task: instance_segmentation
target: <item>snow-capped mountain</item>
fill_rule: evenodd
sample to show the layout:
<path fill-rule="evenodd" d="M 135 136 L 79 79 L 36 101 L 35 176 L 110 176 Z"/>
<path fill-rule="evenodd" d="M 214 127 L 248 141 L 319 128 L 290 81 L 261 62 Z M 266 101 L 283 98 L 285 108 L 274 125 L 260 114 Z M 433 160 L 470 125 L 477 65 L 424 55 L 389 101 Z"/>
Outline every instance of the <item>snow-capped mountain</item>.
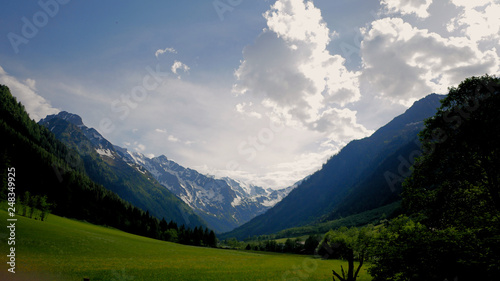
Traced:
<path fill-rule="evenodd" d="M 58 120 L 75 125 L 93 145 L 81 147 L 85 142 L 72 142 L 79 146 L 77 150 L 86 150 L 89 154 L 92 149 L 104 160 L 110 164 L 123 161 L 133 168 L 147 177 L 154 177 L 153 181 L 157 181 L 193 209 L 195 213 L 206 221 L 210 228 L 217 232 L 223 232 L 230 231 L 269 209 L 284 198 L 296 185 L 280 190 L 266 189 L 257 186 L 246 184 L 230 178 L 223 178 L 217 179 L 211 176 L 201 174 L 194 170 L 183 167 L 163 156 L 149 158 L 142 154 L 135 152 L 131 152 L 126 149 L 114 145 L 107 140 L 95 129 L 87 127 L 78 115 L 63 111 L 58 114 L 48 116 L 39 122 L 64 139 L 68 135 L 67 130 Z M 66 130 L 64 134 L 61 130 Z"/>
<path fill-rule="evenodd" d="M 114 146 L 107 140 L 96 130 L 88 127 L 83 123 L 82 118 L 78 115 L 66 112 L 67 111 L 62 111 L 56 115 L 49 115 L 45 118 L 39 121 L 39 123 L 45 126 L 48 126 L 49 130 L 53 131 L 61 128 L 57 128 L 57 125 L 50 125 L 50 122 L 55 119 L 58 119 L 66 121 L 78 127 L 82 132 L 85 136 L 92 144 L 98 154 L 114 158 Z"/>
<path fill-rule="evenodd" d="M 229 231 L 246 222 L 270 208 L 283 199 L 296 185 L 280 190 L 266 189 L 253 185 L 248 184 L 226 177 L 218 179 L 214 177 L 201 174 L 194 170 L 183 167 L 164 156 L 149 158 L 142 154 L 135 152 L 131 152 L 126 149 L 115 146 L 115 150 L 129 163 L 141 166 L 154 176 L 158 181 L 185 202 L 215 230 L 219 232 Z"/>
<path fill-rule="evenodd" d="M 81 172 L 85 173 L 95 182 L 114 192 L 124 200 L 159 218 L 164 218 L 189 227 L 206 226 L 205 222 L 185 203 L 174 194 L 163 186 L 148 172 L 141 166 L 124 161 L 119 153 L 115 150 L 113 145 L 94 129 L 84 125 L 81 118 L 77 115 L 62 111 L 56 115 L 49 115 L 38 123 L 45 126 L 61 141 L 77 155 L 67 160 L 69 164 L 79 168 Z"/>

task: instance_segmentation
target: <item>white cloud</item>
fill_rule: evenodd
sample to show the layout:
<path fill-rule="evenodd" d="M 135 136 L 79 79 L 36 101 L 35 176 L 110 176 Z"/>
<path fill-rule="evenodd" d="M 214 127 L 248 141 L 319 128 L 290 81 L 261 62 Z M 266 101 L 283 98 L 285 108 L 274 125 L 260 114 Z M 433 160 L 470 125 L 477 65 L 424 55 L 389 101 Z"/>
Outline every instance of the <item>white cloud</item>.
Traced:
<path fill-rule="evenodd" d="M 246 109 L 247 107 L 251 107 L 253 105 L 251 102 L 248 104 L 244 102 L 242 103 L 240 103 L 235 106 L 236 107 L 236 111 L 239 113 L 249 116 L 259 119 L 260 119 L 264 116 L 262 114 L 255 111 L 251 111 Z"/>
<path fill-rule="evenodd" d="M 155 129 L 155 132 L 161 133 L 165 133 L 168 132 L 164 129 L 157 129 L 159 128 Z"/>
<path fill-rule="evenodd" d="M 332 135 L 337 137 L 340 140 L 346 140 L 357 139 L 365 137 L 367 134 L 372 133 L 367 130 L 361 125 L 356 123 L 356 112 L 346 108 L 343 109 L 331 108 L 325 111 L 321 114 L 321 118 L 317 122 L 313 123 L 313 129 L 324 132 L 331 132 Z"/>
<path fill-rule="evenodd" d="M 166 48 L 164 49 L 158 49 L 155 53 L 155 55 L 158 59 L 159 55 L 161 55 L 165 53 L 171 53 L 175 54 L 178 52 L 173 48 Z"/>
<path fill-rule="evenodd" d="M 134 144 L 135 146 L 135 151 L 143 153 L 141 152 L 144 152 L 146 150 L 146 146 L 140 143 L 135 142 Z"/>
<path fill-rule="evenodd" d="M 428 11 L 429 7 L 432 3 L 432 0 L 382 0 L 381 5 L 385 6 L 389 13 L 399 13 L 402 15 L 408 15 L 413 14 L 420 18 L 427 18 L 429 15 Z"/>
<path fill-rule="evenodd" d="M 446 38 L 425 29 L 418 29 L 399 18 L 385 18 L 373 22 L 368 30 L 364 30 L 364 37 L 361 47 L 361 53 L 364 66 L 362 78 L 382 97 L 409 106 L 415 100 L 434 92 L 445 94 L 449 86 L 455 85 L 467 77 L 474 75 L 482 75 L 486 73 L 495 73 L 498 69 L 499 59 L 494 50 L 480 51 L 474 42 L 465 38 L 454 37 Z"/>
<path fill-rule="evenodd" d="M 179 139 L 176 137 L 172 135 L 169 135 L 167 138 L 168 141 L 173 142 L 179 142 Z"/>
<path fill-rule="evenodd" d="M 468 0 L 450 0 L 450 2 L 457 6 L 459 6 L 463 7 L 467 9 L 470 9 L 487 5 L 494 2 L 495 1 L 489 0 L 476 0 L 472 1 Z"/>
<path fill-rule="evenodd" d="M 181 62 L 176 60 L 171 67 L 171 71 L 175 74 L 179 74 L 177 72 L 179 69 L 185 71 L 183 72 L 187 72 L 191 69 L 188 66 Z M 177 77 L 180 78 L 180 76 Z"/>
<path fill-rule="evenodd" d="M 500 41 L 500 2 L 488 0 L 476 1 L 452 0 L 451 2 L 461 9 L 460 13 L 448 23 L 447 27 L 449 32 L 458 30 L 473 41 L 477 42 L 485 40 L 493 40 L 497 46 Z"/>
<path fill-rule="evenodd" d="M 339 129 L 345 121 L 338 119 L 339 115 L 335 113 L 347 104 L 360 100 L 358 73 L 346 70 L 344 58 L 339 55 L 332 54 L 326 49 L 331 40 L 330 35 L 336 33 L 329 30 L 321 15 L 321 11 L 309 1 L 295 0 L 279 0 L 264 14 L 268 27 L 259 36 L 253 45 L 246 47 L 243 52 L 244 59 L 235 73 L 237 81 L 233 88 L 234 92 L 241 95 L 248 93 L 261 98 L 263 104 L 291 122 L 291 118 L 299 121 L 300 124 L 313 130 L 325 130 L 329 133 L 336 133 L 328 130 L 337 128 L 344 133 L 336 136 L 350 137 L 365 135 L 369 133 L 363 126 L 355 125 L 353 131 Z M 355 124 L 355 119 L 351 119 L 350 124 Z M 341 118 L 352 118 L 352 114 Z M 347 132 L 354 133 L 347 136 Z"/>
<path fill-rule="evenodd" d="M 0 84 L 3 84 L 9 87 L 12 95 L 16 97 L 18 101 L 24 105 L 26 110 L 29 114 L 31 118 L 37 121 L 51 114 L 57 114 L 60 110 L 55 108 L 44 98 L 37 93 L 36 84 L 35 80 L 29 78 L 22 82 L 15 78 L 11 76 L 0 66 Z"/>

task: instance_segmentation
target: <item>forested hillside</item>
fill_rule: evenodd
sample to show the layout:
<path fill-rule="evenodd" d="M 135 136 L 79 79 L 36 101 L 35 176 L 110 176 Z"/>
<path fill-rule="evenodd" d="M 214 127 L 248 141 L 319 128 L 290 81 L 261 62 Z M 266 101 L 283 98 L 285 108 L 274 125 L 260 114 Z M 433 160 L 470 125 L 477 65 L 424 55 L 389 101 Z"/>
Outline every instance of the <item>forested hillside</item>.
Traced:
<path fill-rule="evenodd" d="M 398 201 L 404 176 L 408 172 L 414 157 L 419 156 L 411 152 L 420 149 L 417 135 L 423 127 L 423 120 L 433 115 L 439 106 L 442 96 L 432 94 L 417 102 L 403 114 L 395 118 L 389 123 L 375 132 L 372 136 L 359 140 L 352 141 L 341 150 L 338 154 L 333 156 L 323 165 L 322 169 L 312 175 L 295 189 L 279 203 L 264 214 L 255 218 L 246 224 L 222 236 L 243 239 L 255 235 L 270 234 L 284 229 L 337 218 L 354 214 L 369 210 Z M 401 169 L 402 158 L 405 169 Z"/>
<path fill-rule="evenodd" d="M 167 189 L 158 183 L 150 173 L 137 166 L 132 166 L 125 162 L 115 151 L 114 146 L 94 129 L 86 127 L 78 115 L 60 111 L 60 114 L 48 116 L 38 123 L 50 129 L 58 139 L 78 154 L 87 175 L 95 182 L 118 194 L 121 198 L 159 218 L 167 218 L 189 227 L 204 226 L 203 220 L 195 214 L 193 210 Z"/>
<path fill-rule="evenodd" d="M 96 224 L 112 226 L 132 233 L 157 238 L 163 238 L 170 227 L 151 215 L 123 200 L 117 194 L 94 182 L 86 175 L 84 162 L 76 151 L 69 148 L 61 142 L 46 128 L 31 120 L 25 110 L 23 105 L 14 98 L 6 86 L 0 85 L 0 131 L 2 144 L 0 148 L 0 173 L 2 185 L 1 199 L 5 201 L 7 194 L 7 176 L 8 168 L 15 168 L 15 191 L 17 202 L 21 202 L 22 197 L 27 191 L 34 196 L 46 196 L 53 213 L 61 216 L 83 220 Z M 194 232 L 183 227 L 179 229 L 189 234 Z"/>

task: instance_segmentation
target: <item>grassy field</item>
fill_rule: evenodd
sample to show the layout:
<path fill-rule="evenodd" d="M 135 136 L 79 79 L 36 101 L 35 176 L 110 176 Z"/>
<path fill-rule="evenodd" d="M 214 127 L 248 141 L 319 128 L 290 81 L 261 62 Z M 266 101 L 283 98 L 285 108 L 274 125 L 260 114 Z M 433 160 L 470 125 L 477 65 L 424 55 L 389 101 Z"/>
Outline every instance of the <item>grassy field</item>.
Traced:
<path fill-rule="evenodd" d="M 0 275 L 0 280 L 81 280 L 85 277 L 95 280 L 331 280 L 331 269 L 340 267 L 343 262 L 337 261 L 316 259 L 304 256 L 228 250 L 193 247 L 155 240 L 133 235 L 116 230 L 67 219 L 52 215 L 44 222 L 17 216 L 15 236 L 16 246 L 16 274 L 8 273 L 7 257 L 9 253 L 7 225 L 7 213 L 3 207 L 0 211 L 0 220 L 4 225 L 0 234 L 0 251 L 2 265 Z M 370 279 L 366 271 L 362 269 L 361 281 Z"/>

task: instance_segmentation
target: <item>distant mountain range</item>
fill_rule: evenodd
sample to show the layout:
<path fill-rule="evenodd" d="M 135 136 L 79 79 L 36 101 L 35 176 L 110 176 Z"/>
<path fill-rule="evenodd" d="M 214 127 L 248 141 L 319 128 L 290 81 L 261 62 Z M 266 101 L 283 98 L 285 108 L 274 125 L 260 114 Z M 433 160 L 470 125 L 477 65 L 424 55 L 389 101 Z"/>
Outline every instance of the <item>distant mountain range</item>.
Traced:
<path fill-rule="evenodd" d="M 212 229 L 217 232 L 225 232 L 233 229 L 267 210 L 285 197 L 296 185 L 281 190 L 265 189 L 261 187 L 246 184 L 226 177 L 219 179 L 201 174 L 194 170 L 183 167 L 163 155 L 158 157 L 149 158 L 142 154 L 128 150 L 112 144 L 94 129 L 85 126 L 80 116 L 63 111 L 58 114 L 48 116 L 39 122 L 55 134 L 57 138 L 78 151 L 83 157 L 87 171 L 93 180 L 106 186 L 126 200 L 158 217 L 171 217 L 176 210 L 183 210 L 176 215 L 181 215 L 185 220 L 198 222 L 203 221 Z M 193 212 L 203 220 L 193 217 Z M 172 198 L 172 194 L 178 198 Z"/>
<path fill-rule="evenodd" d="M 219 232 L 229 231 L 262 213 L 283 199 L 296 185 L 280 190 L 266 189 L 253 185 L 246 184 L 227 177 L 219 179 L 201 174 L 194 170 L 182 166 L 162 155 L 158 157 L 149 158 L 140 153 L 131 152 L 126 149 L 115 146 L 115 149 L 126 162 L 140 166 L 153 175 L 159 182 L 187 204 L 215 230 Z"/>
<path fill-rule="evenodd" d="M 188 206 L 160 184 L 148 173 L 141 171 L 125 162 L 116 152 L 113 145 L 94 129 L 84 125 L 81 118 L 77 115 L 62 111 L 56 115 L 50 115 L 38 122 L 47 128 L 61 141 L 80 155 L 87 175 L 95 182 L 104 186 L 117 194 L 123 199 L 160 219 L 164 218 L 191 227 L 207 224 Z"/>
<path fill-rule="evenodd" d="M 415 157 L 419 155 L 420 147 L 418 140 L 418 134 L 424 127 L 424 119 L 432 117 L 440 105 L 440 101 L 444 96 L 432 94 L 414 103 L 406 112 L 379 129 L 369 137 L 359 140 L 354 140 L 347 145 L 336 155 L 332 156 L 322 168 L 300 184 L 290 194 L 268 211 L 230 232 L 220 236 L 221 238 L 234 237 L 242 239 L 256 235 L 272 234 L 284 229 L 316 223 L 352 215 L 387 205 L 399 200 L 399 196 L 403 179 L 410 173 L 409 169 Z"/>

